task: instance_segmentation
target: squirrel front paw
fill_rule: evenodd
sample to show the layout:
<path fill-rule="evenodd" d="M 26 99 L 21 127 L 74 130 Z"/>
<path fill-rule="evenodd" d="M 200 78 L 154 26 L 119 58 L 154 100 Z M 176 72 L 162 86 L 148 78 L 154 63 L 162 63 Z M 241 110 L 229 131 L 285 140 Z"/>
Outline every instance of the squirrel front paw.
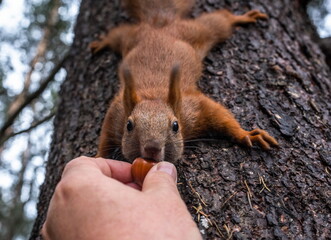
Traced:
<path fill-rule="evenodd" d="M 268 134 L 269 133 L 265 131 L 260 129 L 255 129 L 251 131 L 244 131 L 246 132 L 244 137 L 241 138 L 240 143 L 248 147 L 252 147 L 254 143 L 255 144 L 258 144 L 262 149 L 266 150 L 270 150 L 272 146 L 273 147 L 277 147 L 279 145 L 275 138 L 274 138 Z"/>

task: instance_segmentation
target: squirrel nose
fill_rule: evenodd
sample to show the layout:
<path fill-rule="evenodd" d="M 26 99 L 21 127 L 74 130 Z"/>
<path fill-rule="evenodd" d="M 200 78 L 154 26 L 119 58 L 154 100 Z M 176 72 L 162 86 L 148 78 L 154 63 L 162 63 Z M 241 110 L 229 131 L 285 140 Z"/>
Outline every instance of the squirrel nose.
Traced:
<path fill-rule="evenodd" d="M 149 140 L 144 146 L 144 152 L 146 153 L 146 157 L 151 158 L 157 160 L 158 156 L 161 151 L 162 150 L 161 145 L 158 141 L 153 140 Z"/>

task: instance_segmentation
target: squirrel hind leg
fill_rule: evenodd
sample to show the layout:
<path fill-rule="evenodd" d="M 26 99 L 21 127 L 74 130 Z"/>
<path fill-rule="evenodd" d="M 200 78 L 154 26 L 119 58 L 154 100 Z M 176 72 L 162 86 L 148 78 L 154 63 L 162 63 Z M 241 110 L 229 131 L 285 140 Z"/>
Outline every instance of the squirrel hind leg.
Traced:
<path fill-rule="evenodd" d="M 123 54 L 123 51 L 128 50 L 128 48 L 132 42 L 136 39 L 136 35 L 135 33 L 137 29 L 137 25 L 124 24 L 110 30 L 107 34 L 104 34 L 100 35 L 99 40 L 94 41 L 90 43 L 89 47 L 91 50 L 93 54 L 97 53 L 105 48 L 108 48 L 118 53 Z"/>
<path fill-rule="evenodd" d="M 184 17 L 188 16 L 193 7 L 195 3 L 195 1 L 193 0 L 176 0 L 174 1 L 176 8 L 176 10 L 178 14 L 180 17 Z"/>
<path fill-rule="evenodd" d="M 233 15 L 233 23 L 234 25 L 238 25 L 245 24 L 254 23 L 259 19 L 265 20 L 269 18 L 268 17 L 266 14 L 262 13 L 258 10 L 251 10 L 242 15 Z"/>
<path fill-rule="evenodd" d="M 106 48 L 108 44 L 106 40 L 106 36 L 104 35 L 100 35 L 99 40 L 96 40 L 90 43 L 88 47 L 94 55 L 95 54 L 99 52 L 105 48 Z"/>

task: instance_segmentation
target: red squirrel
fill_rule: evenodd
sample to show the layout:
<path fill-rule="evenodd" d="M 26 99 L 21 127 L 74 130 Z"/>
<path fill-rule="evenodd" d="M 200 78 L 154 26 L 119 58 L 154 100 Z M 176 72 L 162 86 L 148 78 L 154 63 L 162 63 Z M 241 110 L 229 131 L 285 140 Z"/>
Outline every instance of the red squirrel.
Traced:
<path fill-rule="evenodd" d="M 252 147 L 254 143 L 267 150 L 278 145 L 277 141 L 264 130 L 256 129 L 249 131 L 244 130 L 229 111 L 225 107 L 206 96 L 198 89 L 197 82 L 202 74 L 202 61 L 210 49 L 216 44 L 224 41 L 230 37 L 235 27 L 243 24 L 254 23 L 259 19 L 267 19 L 267 15 L 257 10 L 251 10 L 242 15 L 234 15 L 226 10 L 220 10 L 210 13 L 205 13 L 195 19 L 185 18 L 194 4 L 194 0 L 127 0 L 123 3 L 131 17 L 135 18 L 136 24 L 123 24 L 109 31 L 107 35 L 101 36 L 100 40 L 94 41 L 89 45 L 94 54 L 105 48 L 109 48 L 121 54 L 123 59 L 118 72 L 121 83 L 119 93 L 112 101 L 103 122 L 98 148 L 97 157 L 109 157 L 114 147 L 121 146 L 124 157 L 131 162 L 138 157 L 160 161 L 174 161 L 180 159 L 182 154 L 185 140 L 193 139 L 212 131 L 226 135 L 236 142 L 247 147 Z"/>

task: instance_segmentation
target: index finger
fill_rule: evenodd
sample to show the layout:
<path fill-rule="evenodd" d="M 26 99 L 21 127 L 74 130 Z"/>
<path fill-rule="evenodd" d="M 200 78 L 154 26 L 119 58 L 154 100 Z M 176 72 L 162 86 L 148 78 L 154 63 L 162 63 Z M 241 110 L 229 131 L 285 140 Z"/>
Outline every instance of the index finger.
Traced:
<path fill-rule="evenodd" d="M 62 178 L 68 175 L 74 171 L 79 171 L 83 175 L 85 171 L 88 172 L 96 171 L 96 172 L 108 177 L 115 179 L 123 183 L 128 183 L 133 182 L 131 171 L 131 164 L 126 162 L 101 158 L 94 158 L 82 156 L 75 159 L 71 161 L 66 165 L 64 170 L 62 174 Z"/>

